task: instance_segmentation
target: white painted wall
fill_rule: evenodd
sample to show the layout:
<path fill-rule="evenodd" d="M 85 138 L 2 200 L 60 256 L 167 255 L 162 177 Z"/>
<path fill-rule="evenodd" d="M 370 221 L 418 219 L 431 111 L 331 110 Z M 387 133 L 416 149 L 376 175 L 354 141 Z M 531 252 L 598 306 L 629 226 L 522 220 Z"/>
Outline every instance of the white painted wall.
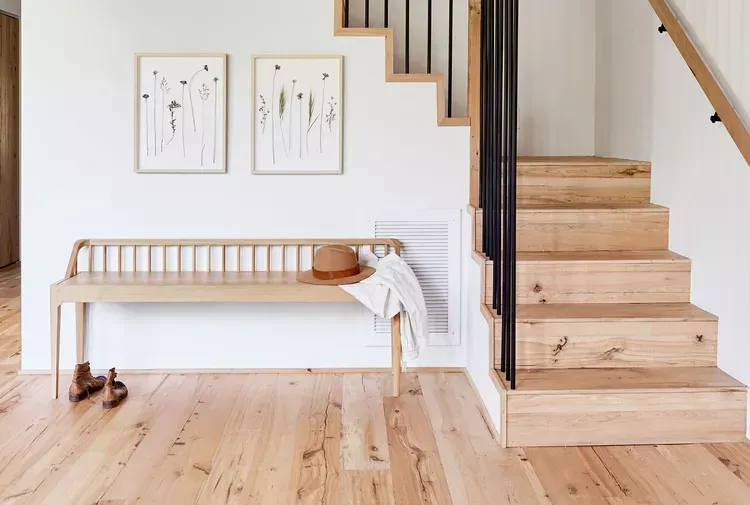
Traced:
<path fill-rule="evenodd" d="M 22 167 L 23 369 L 49 369 L 49 285 L 63 275 L 73 240 L 83 237 L 261 237 L 372 236 L 369 219 L 432 209 L 464 209 L 468 196 L 468 128 L 438 128 L 435 123 L 435 87 L 431 84 L 384 83 L 384 44 L 381 38 L 333 38 L 333 1 L 259 0 L 214 0 L 208 3 L 179 0 L 114 2 L 37 0 L 24 4 L 22 99 Z M 365 347 L 373 321 L 358 305 L 130 305 L 96 306 L 92 309 L 90 357 L 95 367 L 154 368 L 353 367 L 389 366 L 390 349 Z M 138 175 L 133 172 L 133 54 L 137 52 L 227 52 L 229 56 L 229 122 L 228 175 Z M 340 53 L 345 55 L 345 173 L 341 176 L 252 176 L 250 169 L 250 55 L 254 53 Z M 460 345 L 427 348 L 416 365 L 464 366 L 465 351 Z M 70 368 L 74 361 L 73 311 L 69 306 L 64 312 L 62 368 Z"/>
<path fill-rule="evenodd" d="M 519 31 L 519 149 L 520 155 L 588 155 L 594 153 L 595 97 L 595 0 L 525 0 L 520 2 Z M 466 115 L 468 39 L 467 29 L 468 1 L 456 1 L 454 5 L 454 116 Z M 427 2 L 410 2 L 410 72 L 425 72 L 427 48 Z M 433 71 L 447 75 L 448 0 L 433 0 Z M 401 2 L 391 2 L 389 10 L 390 27 L 394 28 L 396 36 L 396 71 L 403 72 L 405 65 L 405 11 Z M 364 26 L 364 0 L 351 0 L 350 26 Z M 370 26 L 383 26 L 383 2 L 370 1 Z"/>
<path fill-rule="evenodd" d="M 21 0 L 0 0 L 0 11 L 10 14 L 19 18 L 21 14 Z"/>
<path fill-rule="evenodd" d="M 718 361 L 721 368 L 746 384 L 750 384 L 750 254 L 750 170 L 722 124 L 710 124 L 709 117 L 714 111 L 669 37 L 655 31 L 660 24 L 647 1 L 603 0 L 609 7 L 598 11 L 602 37 L 611 37 L 609 54 L 600 57 L 609 66 L 597 69 L 598 84 L 605 87 L 609 96 L 609 111 L 597 116 L 597 128 L 606 130 L 606 134 L 597 135 L 597 154 L 647 159 L 653 162 L 652 200 L 670 208 L 670 249 L 693 259 L 692 302 L 720 317 Z M 741 1 L 717 0 L 710 2 L 689 2 L 680 0 L 672 5 L 690 7 L 681 13 L 697 31 L 693 33 L 716 74 L 725 76 L 723 80 L 738 109 L 745 112 L 750 107 L 748 49 L 750 22 L 750 10 Z"/>

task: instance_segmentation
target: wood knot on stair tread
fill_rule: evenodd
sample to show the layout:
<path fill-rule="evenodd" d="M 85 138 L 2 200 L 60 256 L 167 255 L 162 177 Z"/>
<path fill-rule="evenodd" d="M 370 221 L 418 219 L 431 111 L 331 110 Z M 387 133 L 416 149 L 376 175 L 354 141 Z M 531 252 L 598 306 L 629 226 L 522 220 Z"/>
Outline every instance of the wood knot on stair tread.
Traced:
<path fill-rule="evenodd" d="M 568 342 L 568 337 L 566 336 L 561 339 L 560 338 L 560 343 L 559 343 L 554 347 L 553 352 L 553 356 L 557 356 L 563 349 L 567 344 Z"/>
<path fill-rule="evenodd" d="M 698 343 L 702 343 L 704 338 L 704 335 L 696 335 L 696 339 Z"/>

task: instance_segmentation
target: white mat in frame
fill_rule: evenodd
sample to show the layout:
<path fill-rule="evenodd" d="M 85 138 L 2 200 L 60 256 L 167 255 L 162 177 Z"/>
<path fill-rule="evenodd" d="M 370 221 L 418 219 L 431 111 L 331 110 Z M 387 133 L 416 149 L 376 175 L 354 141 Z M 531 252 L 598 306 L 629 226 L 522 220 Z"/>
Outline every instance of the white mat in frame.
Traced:
<path fill-rule="evenodd" d="M 134 131 L 135 159 L 135 170 L 139 173 L 226 173 L 227 119 L 227 55 L 222 53 L 201 54 L 181 53 L 143 53 L 135 55 L 135 126 Z"/>
<path fill-rule="evenodd" d="M 254 174 L 342 174 L 343 167 L 343 55 L 257 55 L 252 58 L 253 127 L 252 132 L 252 168 Z"/>

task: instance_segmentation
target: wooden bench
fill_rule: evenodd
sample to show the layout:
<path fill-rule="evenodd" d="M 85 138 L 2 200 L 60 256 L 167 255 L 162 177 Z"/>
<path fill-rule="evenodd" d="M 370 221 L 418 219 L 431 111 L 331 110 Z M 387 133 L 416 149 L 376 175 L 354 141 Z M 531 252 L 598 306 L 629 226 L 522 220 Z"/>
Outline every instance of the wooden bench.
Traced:
<path fill-rule="evenodd" d="M 65 303 L 75 303 L 76 325 L 76 359 L 79 364 L 86 360 L 86 316 L 88 303 L 227 302 L 328 302 L 335 303 L 358 302 L 339 286 L 310 285 L 297 282 L 296 272 L 310 268 L 316 248 L 327 244 L 342 244 L 351 246 L 358 255 L 366 248 L 377 253 L 401 252 L 401 244 L 393 239 L 237 240 L 146 240 L 87 239 L 77 241 L 73 248 L 64 279 L 52 285 L 50 290 L 51 326 L 51 356 L 53 397 L 57 399 L 59 384 L 59 357 L 61 306 Z M 400 389 L 401 349 L 400 314 L 391 319 L 393 394 L 398 397 Z"/>

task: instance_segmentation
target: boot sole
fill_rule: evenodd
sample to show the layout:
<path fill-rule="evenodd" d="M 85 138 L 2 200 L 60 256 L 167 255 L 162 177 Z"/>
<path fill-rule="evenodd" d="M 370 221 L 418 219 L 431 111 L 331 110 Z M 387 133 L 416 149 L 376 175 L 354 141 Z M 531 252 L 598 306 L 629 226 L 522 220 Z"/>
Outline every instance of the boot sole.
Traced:
<path fill-rule="evenodd" d="M 111 409 L 116 407 L 126 398 L 127 398 L 128 394 L 126 393 L 121 399 L 112 401 L 104 401 L 103 400 L 102 405 L 104 409 Z"/>

